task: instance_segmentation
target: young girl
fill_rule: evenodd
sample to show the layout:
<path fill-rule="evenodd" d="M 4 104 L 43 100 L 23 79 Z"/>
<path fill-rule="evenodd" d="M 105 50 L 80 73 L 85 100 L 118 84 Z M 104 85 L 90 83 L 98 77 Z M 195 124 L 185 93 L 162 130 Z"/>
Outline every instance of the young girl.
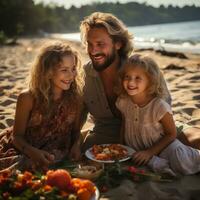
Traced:
<path fill-rule="evenodd" d="M 67 157 L 78 159 L 80 153 L 78 141 L 80 132 L 79 123 L 79 118 L 81 103 L 81 75 L 77 75 L 81 72 L 80 61 L 77 52 L 72 49 L 66 44 L 57 42 L 53 44 L 50 44 L 42 49 L 33 66 L 30 76 L 29 85 L 29 89 L 19 95 L 17 102 L 14 127 L 0 134 L 0 170 L 11 169 L 16 168 L 22 170 L 31 170 L 31 171 L 47 169 L 48 166 Z"/>
<path fill-rule="evenodd" d="M 133 155 L 133 160 L 137 165 L 148 164 L 154 171 L 161 172 L 166 170 L 172 175 L 177 174 L 193 174 L 200 171 L 200 151 L 192 148 L 183 144 L 178 140 L 176 138 L 176 127 L 173 119 L 171 107 L 165 100 L 165 93 L 162 80 L 162 75 L 156 63 L 151 58 L 137 55 L 130 57 L 120 72 L 119 79 L 121 87 L 117 88 L 120 95 L 117 100 L 116 104 L 119 110 L 121 111 L 123 120 L 122 133 L 122 138 L 126 144 L 137 151 Z"/>

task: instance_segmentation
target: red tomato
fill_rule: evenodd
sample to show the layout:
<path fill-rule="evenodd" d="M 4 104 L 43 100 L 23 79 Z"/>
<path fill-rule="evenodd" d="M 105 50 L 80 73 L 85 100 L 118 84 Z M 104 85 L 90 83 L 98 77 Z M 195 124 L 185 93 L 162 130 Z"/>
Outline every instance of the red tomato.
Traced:
<path fill-rule="evenodd" d="M 71 177 L 68 171 L 67 171 L 63 169 L 59 169 L 54 171 L 53 170 L 49 170 L 47 173 L 47 183 L 48 185 L 56 187 L 61 190 L 67 190 L 67 188 L 71 181 Z"/>

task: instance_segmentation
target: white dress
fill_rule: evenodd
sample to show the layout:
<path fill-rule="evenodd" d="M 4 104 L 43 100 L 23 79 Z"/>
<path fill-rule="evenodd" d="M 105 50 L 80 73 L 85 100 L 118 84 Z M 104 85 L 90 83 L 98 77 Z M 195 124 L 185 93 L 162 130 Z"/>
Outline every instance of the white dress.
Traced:
<path fill-rule="evenodd" d="M 164 135 L 164 131 L 161 123 L 159 122 L 162 118 L 167 112 L 172 114 L 171 107 L 163 100 L 159 98 L 155 98 L 151 100 L 148 104 L 143 107 L 139 107 L 138 105 L 133 103 L 129 97 L 125 96 L 119 96 L 116 102 L 117 107 L 125 117 L 125 134 L 124 132 L 125 139 L 125 143 L 137 151 L 147 149 L 156 143 Z M 150 165 L 154 171 L 157 171 L 156 168 L 159 168 L 160 161 L 166 163 L 162 166 L 168 165 L 175 173 L 188 174 L 192 174 L 196 173 L 200 171 L 200 151 L 191 147 L 184 145 L 180 141 L 176 139 L 171 143 L 158 155 L 160 157 L 155 156 L 150 161 Z"/>

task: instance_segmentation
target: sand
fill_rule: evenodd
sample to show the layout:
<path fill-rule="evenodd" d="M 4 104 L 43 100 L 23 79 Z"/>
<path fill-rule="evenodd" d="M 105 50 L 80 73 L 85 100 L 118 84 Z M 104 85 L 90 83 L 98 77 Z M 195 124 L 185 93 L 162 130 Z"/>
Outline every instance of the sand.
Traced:
<path fill-rule="evenodd" d="M 163 72 L 173 99 L 172 106 L 176 123 L 180 122 L 186 124 L 200 127 L 200 59 L 200 55 L 189 54 L 185 54 L 189 59 L 183 59 L 175 57 L 164 56 L 157 52 L 150 50 L 138 51 L 137 49 L 136 52 L 150 56 L 156 60 Z M 56 40 L 51 38 L 31 38 L 26 39 L 21 39 L 18 41 L 19 45 L 11 46 L 1 46 L 0 49 L 0 131 L 5 128 L 13 125 L 17 97 L 22 90 L 26 89 L 27 85 L 25 81 L 30 69 L 31 65 L 37 54 L 39 49 L 44 43 Z M 78 42 L 67 42 L 79 50 L 84 63 L 88 58 L 84 50 Z"/>
<path fill-rule="evenodd" d="M 195 126 L 200 127 L 200 56 L 192 54 L 185 54 L 189 59 L 183 59 L 176 57 L 163 56 L 159 53 L 152 50 L 136 51 L 135 52 L 148 55 L 155 59 L 158 63 L 163 72 L 173 99 L 172 106 L 176 123 L 182 123 Z M 26 78 L 28 75 L 30 67 L 40 47 L 47 42 L 53 41 L 56 39 L 48 38 L 27 38 L 18 40 L 19 45 L 11 46 L 1 46 L 0 49 L 0 132 L 7 127 L 13 125 L 17 97 L 22 90 L 26 89 L 27 86 L 25 82 Z M 122 183 L 120 187 L 110 191 L 100 199 L 136 199 L 146 199 L 150 200 L 159 199 L 167 200 L 172 199 L 200 199 L 200 174 L 193 176 L 186 176 L 171 183 L 159 183 L 147 182 L 137 185 L 137 184 L 126 181 Z M 78 49 L 82 56 L 84 63 L 88 58 L 84 50 L 78 42 L 72 42 L 68 41 L 68 43 Z M 92 124 L 88 121 L 86 128 Z"/>
<path fill-rule="evenodd" d="M 30 68 L 36 57 L 41 46 L 47 43 L 56 41 L 56 39 L 44 38 L 34 38 L 30 39 L 19 39 L 18 45 L 12 46 L 0 46 L 0 132 L 5 128 L 13 125 L 17 98 L 21 91 L 27 88 L 26 79 L 29 73 Z M 80 49 L 80 54 L 82 58 L 83 62 L 86 61 L 86 55 L 83 54 L 84 50 L 80 48 L 80 44 L 73 42 L 72 47 L 73 45 L 76 49 Z M 70 44 L 72 42 L 67 42 Z"/>

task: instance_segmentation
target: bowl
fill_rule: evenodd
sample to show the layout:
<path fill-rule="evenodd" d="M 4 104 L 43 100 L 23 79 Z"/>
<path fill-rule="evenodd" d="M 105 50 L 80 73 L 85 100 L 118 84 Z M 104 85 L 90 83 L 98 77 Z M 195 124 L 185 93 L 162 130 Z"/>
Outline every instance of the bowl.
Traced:
<path fill-rule="evenodd" d="M 93 165 L 95 164 L 79 164 L 72 172 L 72 176 L 79 178 L 87 179 L 91 180 L 95 180 L 96 179 L 101 175 L 104 170 L 104 166 L 103 164 L 99 165 L 101 164 L 96 165 L 98 164 Z"/>

